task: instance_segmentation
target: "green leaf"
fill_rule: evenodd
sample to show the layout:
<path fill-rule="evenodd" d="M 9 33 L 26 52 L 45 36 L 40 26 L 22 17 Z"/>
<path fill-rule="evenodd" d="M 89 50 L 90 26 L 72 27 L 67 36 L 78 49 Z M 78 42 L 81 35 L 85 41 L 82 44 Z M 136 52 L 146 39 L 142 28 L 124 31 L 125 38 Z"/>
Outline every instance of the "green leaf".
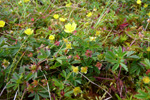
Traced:
<path fill-rule="evenodd" d="M 55 86 L 60 86 L 60 82 L 56 79 L 53 79 Z"/>
<path fill-rule="evenodd" d="M 99 74 L 100 74 L 100 70 L 98 69 L 99 68 L 94 66 L 93 68 L 96 73 Z"/>
<path fill-rule="evenodd" d="M 72 62 L 70 63 L 72 64 L 80 64 L 82 62 L 80 60 L 76 60 Z"/>
<path fill-rule="evenodd" d="M 144 60 L 143 64 L 145 64 L 146 69 L 150 69 L 150 62 L 147 58 L 145 59 Z"/>
<path fill-rule="evenodd" d="M 66 77 L 66 72 L 63 70 L 61 74 L 65 79 Z"/>
<path fill-rule="evenodd" d="M 62 64 L 62 60 L 58 59 L 55 59 L 61 64 Z"/>
<path fill-rule="evenodd" d="M 122 63 L 120 63 L 123 68 L 127 71 L 128 71 L 128 69 L 126 65 Z"/>
<path fill-rule="evenodd" d="M 66 92 L 64 95 L 64 96 L 69 97 L 70 97 L 73 92 L 74 91 L 68 91 L 70 92 Z"/>
<path fill-rule="evenodd" d="M 16 80 L 18 80 L 20 78 L 18 74 L 15 72 L 13 75 Z"/>
<path fill-rule="evenodd" d="M 49 97 L 48 91 L 47 93 L 43 93 L 39 92 L 38 93 L 41 97 L 45 98 Z"/>
<path fill-rule="evenodd" d="M 24 73 L 24 68 L 21 66 L 19 70 L 19 73 Z"/>
<path fill-rule="evenodd" d="M 32 78 L 33 78 L 34 75 L 31 73 L 30 73 L 25 77 L 26 81 L 28 81 Z"/>
<path fill-rule="evenodd" d="M 127 57 L 128 57 L 135 53 L 135 51 L 128 51 L 127 53 Z"/>
<path fill-rule="evenodd" d="M 40 100 L 40 98 L 38 94 L 36 92 L 34 99 L 35 100 Z"/>
<path fill-rule="evenodd" d="M 118 69 L 119 65 L 118 63 L 114 65 L 112 69 L 112 71 L 116 71 L 114 70 Z"/>
<path fill-rule="evenodd" d="M 149 94 L 147 92 L 140 90 L 138 90 L 139 94 L 136 94 L 135 97 L 139 99 L 143 99 L 148 100 L 150 99 Z"/>
<path fill-rule="evenodd" d="M 115 94 L 117 98 L 117 100 L 122 100 L 122 98 L 120 98 L 118 94 Z"/>
<path fill-rule="evenodd" d="M 55 65 L 51 66 L 50 69 L 55 69 L 60 66 L 62 65 L 58 62 L 56 62 Z"/>
<path fill-rule="evenodd" d="M 72 73 L 71 72 L 67 75 L 66 80 L 70 77 Z"/>
<path fill-rule="evenodd" d="M 17 84 L 10 83 L 12 84 L 8 84 L 7 87 L 8 88 L 15 86 Z"/>
<path fill-rule="evenodd" d="M 34 93 L 32 93 L 27 97 L 33 97 L 35 95 L 35 91 Z"/>
<path fill-rule="evenodd" d="M 63 83 L 58 81 L 57 79 L 53 79 L 55 86 L 59 87 L 61 91 L 63 88 L 64 90 L 64 86 Z"/>
<path fill-rule="evenodd" d="M 136 55 L 132 55 L 127 58 L 130 58 L 139 59 L 140 57 Z"/>

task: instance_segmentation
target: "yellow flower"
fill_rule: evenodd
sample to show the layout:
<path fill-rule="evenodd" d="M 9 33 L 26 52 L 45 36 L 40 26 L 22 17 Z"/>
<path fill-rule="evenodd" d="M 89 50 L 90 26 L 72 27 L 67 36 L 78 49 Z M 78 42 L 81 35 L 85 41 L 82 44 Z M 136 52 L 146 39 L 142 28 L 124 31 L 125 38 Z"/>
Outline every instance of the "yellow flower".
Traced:
<path fill-rule="evenodd" d="M 54 19 L 58 19 L 59 17 L 59 15 L 58 14 L 54 14 L 53 17 Z"/>
<path fill-rule="evenodd" d="M 71 32 L 75 31 L 77 24 L 73 22 L 72 24 L 69 23 L 65 25 L 65 27 L 64 31 L 67 33 L 73 33 Z"/>
<path fill-rule="evenodd" d="M 18 5 L 22 6 L 22 1 L 20 1 L 19 0 Z"/>
<path fill-rule="evenodd" d="M 24 33 L 28 35 L 31 35 L 33 32 L 34 31 L 30 29 L 32 28 L 29 28 L 25 30 Z"/>
<path fill-rule="evenodd" d="M 90 17 L 92 16 L 92 12 L 90 12 L 85 16 Z"/>
<path fill-rule="evenodd" d="M 95 41 L 96 37 L 90 37 L 90 41 Z"/>
<path fill-rule="evenodd" d="M 23 0 L 23 2 L 27 3 L 28 2 L 31 0 Z"/>
<path fill-rule="evenodd" d="M 87 69 L 89 68 L 86 67 L 81 67 L 81 72 L 86 74 L 87 73 Z"/>
<path fill-rule="evenodd" d="M 5 26 L 5 22 L 2 20 L 0 20 L 0 27 L 4 27 Z"/>
<path fill-rule="evenodd" d="M 146 14 L 149 16 L 150 18 L 150 12 Z"/>
<path fill-rule="evenodd" d="M 148 4 L 144 4 L 144 8 L 147 8 L 148 6 Z"/>
<path fill-rule="evenodd" d="M 68 39 L 63 38 L 63 41 L 66 43 L 70 42 L 68 40 Z"/>
<path fill-rule="evenodd" d="M 147 84 L 148 83 L 150 82 L 150 78 L 148 76 L 144 76 L 146 77 L 143 77 L 143 82 Z"/>
<path fill-rule="evenodd" d="M 66 4 L 66 7 L 70 7 L 72 4 L 73 3 L 70 3 Z"/>
<path fill-rule="evenodd" d="M 97 11 L 96 7 L 95 9 L 94 7 L 93 11 Z"/>
<path fill-rule="evenodd" d="M 81 87 L 75 87 L 73 90 L 73 92 L 75 96 L 79 93 L 82 93 L 81 89 L 79 88 Z"/>
<path fill-rule="evenodd" d="M 96 34 L 94 35 L 99 36 L 100 35 L 100 31 L 96 31 Z"/>
<path fill-rule="evenodd" d="M 141 0 L 137 0 L 137 4 L 141 4 Z"/>
<path fill-rule="evenodd" d="M 67 43 L 66 45 L 66 49 L 72 49 L 71 44 L 72 43 Z"/>
<path fill-rule="evenodd" d="M 49 37 L 50 38 L 48 39 L 53 41 L 55 38 L 55 36 L 54 35 L 50 35 Z"/>
<path fill-rule="evenodd" d="M 74 73 L 78 74 L 78 66 L 76 67 L 72 66 L 72 69 Z"/>
<path fill-rule="evenodd" d="M 65 22 L 66 20 L 66 18 L 59 18 L 60 21 Z"/>
<path fill-rule="evenodd" d="M 146 50 L 149 52 L 150 51 L 150 47 L 149 46 Z"/>
<path fill-rule="evenodd" d="M 83 25 L 86 27 L 90 25 L 90 24 L 91 23 L 87 22 Z"/>

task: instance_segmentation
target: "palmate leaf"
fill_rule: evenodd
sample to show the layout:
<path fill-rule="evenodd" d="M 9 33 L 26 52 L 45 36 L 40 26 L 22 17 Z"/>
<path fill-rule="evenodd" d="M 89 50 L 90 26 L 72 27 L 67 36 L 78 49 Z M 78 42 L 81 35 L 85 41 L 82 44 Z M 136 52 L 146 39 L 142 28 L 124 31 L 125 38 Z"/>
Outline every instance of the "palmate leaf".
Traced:
<path fill-rule="evenodd" d="M 142 69 L 143 71 L 144 67 L 135 61 L 131 64 L 131 66 L 130 71 L 129 69 L 130 74 L 134 74 L 139 75 Z"/>
<path fill-rule="evenodd" d="M 32 100 L 40 100 L 40 98 L 38 94 L 36 92 L 34 99 Z"/>
<path fill-rule="evenodd" d="M 106 60 L 112 63 L 116 63 L 117 61 L 116 60 L 116 56 L 113 52 L 109 51 L 108 50 L 105 54 L 105 60 Z"/>
<path fill-rule="evenodd" d="M 144 92 L 146 91 L 138 90 L 139 94 L 135 94 L 137 95 L 133 96 L 139 99 L 148 100 L 150 99 L 149 94 L 150 96 L 150 93 Z"/>
<path fill-rule="evenodd" d="M 150 62 L 147 58 L 143 60 L 145 61 L 143 62 L 141 62 L 145 65 L 146 69 L 150 69 Z"/>

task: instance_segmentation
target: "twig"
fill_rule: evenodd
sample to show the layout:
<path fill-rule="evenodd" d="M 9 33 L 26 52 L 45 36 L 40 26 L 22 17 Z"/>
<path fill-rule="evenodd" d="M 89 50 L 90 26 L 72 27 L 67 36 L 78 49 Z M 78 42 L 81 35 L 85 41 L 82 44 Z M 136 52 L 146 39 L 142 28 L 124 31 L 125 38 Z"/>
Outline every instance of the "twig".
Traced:
<path fill-rule="evenodd" d="M 18 90 L 16 92 L 13 100 L 15 100 L 16 99 Z"/>
<path fill-rule="evenodd" d="M 25 89 L 22 95 L 21 100 L 22 100 L 26 91 Z"/>
<path fill-rule="evenodd" d="M 43 74 L 47 82 L 47 86 L 49 95 L 50 100 L 52 100 L 51 97 L 50 89 L 49 88 L 48 80 L 47 80 L 46 76 L 42 70 L 41 71 Z"/>
<path fill-rule="evenodd" d="M 120 74 L 121 72 L 122 66 L 120 66 L 119 74 L 118 75 L 118 80 L 120 78 Z"/>
<path fill-rule="evenodd" d="M 113 27 L 106 37 L 102 42 L 103 43 L 104 43 L 112 31 L 113 29 Z"/>
<path fill-rule="evenodd" d="M 93 78 L 100 79 L 101 79 L 113 81 L 113 79 L 100 77 L 95 77 Z"/>
<path fill-rule="evenodd" d="M 148 22 L 145 28 L 145 32 L 149 24 L 149 22 Z"/>
<path fill-rule="evenodd" d="M 6 86 L 11 82 L 9 81 L 5 86 L 1 92 L 0 95 L 1 96 L 6 88 Z"/>
<path fill-rule="evenodd" d="M 95 85 L 103 90 L 108 94 L 109 94 L 110 97 L 104 100 L 110 100 L 108 99 L 112 98 L 111 94 L 100 86 L 95 83 L 88 78 L 80 72 L 79 72 L 81 75 L 94 85 Z"/>

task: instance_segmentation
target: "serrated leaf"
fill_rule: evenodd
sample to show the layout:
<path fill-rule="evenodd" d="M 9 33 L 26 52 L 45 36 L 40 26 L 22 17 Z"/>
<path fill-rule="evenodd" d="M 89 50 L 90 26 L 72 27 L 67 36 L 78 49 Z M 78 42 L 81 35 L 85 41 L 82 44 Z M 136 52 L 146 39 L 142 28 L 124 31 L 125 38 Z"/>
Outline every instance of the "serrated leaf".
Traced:
<path fill-rule="evenodd" d="M 55 59 L 61 64 L 62 64 L 62 60 L 58 59 Z"/>
<path fill-rule="evenodd" d="M 55 65 L 51 66 L 50 69 L 55 69 L 60 66 L 62 65 L 58 62 L 56 62 Z"/>
<path fill-rule="evenodd" d="M 28 81 L 32 78 L 33 78 L 34 75 L 31 73 L 30 73 L 25 77 L 26 81 Z"/>
<path fill-rule="evenodd" d="M 40 100 L 40 98 L 38 94 L 36 92 L 34 99 L 35 100 Z"/>
<path fill-rule="evenodd" d="M 118 70 L 119 64 L 115 64 L 112 69 L 112 71 L 115 71 L 117 68 Z"/>
<path fill-rule="evenodd" d="M 70 97 L 73 92 L 74 91 L 68 91 L 70 92 L 66 92 L 64 95 L 64 96 L 69 97 Z"/>
<path fill-rule="evenodd" d="M 49 97 L 48 91 L 47 93 L 43 93 L 39 92 L 38 93 L 41 97 L 45 98 Z"/>
<path fill-rule="evenodd" d="M 120 63 L 123 68 L 127 71 L 128 71 L 128 69 L 126 65 L 122 63 Z"/>
<path fill-rule="evenodd" d="M 7 87 L 8 88 L 15 86 L 17 84 L 10 83 L 12 84 L 8 84 Z"/>
<path fill-rule="evenodd" d="M 136 55 L 132 55 L 127 58 L 132 58 L 139 59 L 140 57 Z"/>
<path fill-rule="evenodd" d="M 70 63 L 72 64 L 80 64 L 82 62 L 80 60 L 76 60 L 72 62 Z"/>
<path fill-rule="evenodd" d="M 127 53 L 127 57 L 129 57 L 131 55 L 135 53 L 135 51 L 128 51 Z"/>

